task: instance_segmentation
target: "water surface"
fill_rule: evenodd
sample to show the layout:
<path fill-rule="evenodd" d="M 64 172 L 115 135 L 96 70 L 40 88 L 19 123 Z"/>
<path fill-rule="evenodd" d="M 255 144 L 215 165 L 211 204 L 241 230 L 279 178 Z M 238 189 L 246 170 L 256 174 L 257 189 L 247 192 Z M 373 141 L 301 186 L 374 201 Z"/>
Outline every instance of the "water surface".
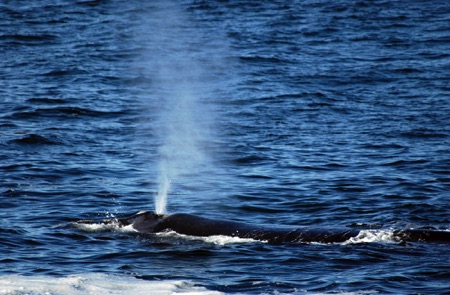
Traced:
<path fill-rule="evenodd" d="M 98 285 L 98 293 L 112 294 L 111 283 L 143 293 L 153 290 L 162 294 L 187 291 L 209 293 L 272 294 L 277 292 L 289 294 L 442 294 L 449 291 L 450 253 L 447 245 L 411 243 L 403 246 L 378 237 L 350 244 L 271 245 L 259 242 L 199 239 L 167 235 L 145 236 L 113 229 L 92 232 L 69 226 L 76 219 L 101 219 L 155 207 L 154 198 L 168 190 L 167 204 L 159 209 L 259 224 L 302 226 L 306 225 L 378 229 L 430 227 L 449 231 L 450 161 L 449 144 L 450 82 L 449 4 L 445 1 L 273 1 L 269 3 L 240 1 L 57 1 L 7 1 L 0 4 L 0 78 L 1 103 L 0 124 L 1 267 L 0 286 L 14 294 L 22 294 L 21 287 L 33 293 L 80 294 Z"/>

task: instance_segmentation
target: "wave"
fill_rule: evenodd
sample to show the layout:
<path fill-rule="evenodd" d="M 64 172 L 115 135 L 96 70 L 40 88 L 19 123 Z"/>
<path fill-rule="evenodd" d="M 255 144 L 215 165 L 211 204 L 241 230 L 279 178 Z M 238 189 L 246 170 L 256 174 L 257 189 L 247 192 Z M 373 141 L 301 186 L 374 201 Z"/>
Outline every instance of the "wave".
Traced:
<path fill-rule="evenodd" d="M 103 111 L 87 108 L 78 107 L 72 106 L 74 107 L 59 107 L 43 108 L 39 108 L 29 111 L 20 111 L 13 113 L 5 118 L 16 120 L 21 119 L 29 119 L 38 117 L 55 118 L 61 117 L 64 118 L 89 117 L 98 118 L 115 118 L 119 116 L 127 114 L 127 110 L 111 111 Z"/>
<path fill-rule="evenodd" d="M 50 34 L 3 34 L 5 35 L 0 35 L 0 40 L 13 40 L 29 42 L 44 41 L 54 40 L 57 39 L 57 36 Z"/>
<path fill-rule="evenodd" d="M 62 294 L 66 295 L 91 294 L 123 294 L 146 295 L 150 293 L 155 295 L 176 294 L 184 294 L 217 295 L 223 293 L 209 290 L 203 287 L 196 286 L 189 281 L 175 280 L 150 281 L 138 279 L 134 277 L 115 275 L 111 275 L 96 273 L 88 273 L 84 274 L 69 275 L 64 277 L 40 276 L 31 276 L 12 275 L 0 276 L 0 294 L 14 295 L 31 294 L 37 295 L 42 294 L 50 294 L 57 295 Z"/>
<path fill-rule="evenodd" d="M 19 139 L 15 139 L 10 141 L 10 143 L 22 144 L 27 145 L 56 145 L 61 143 L 57 141 L 49 139 L 37 134 L 30 134 Z"/>
<path fill-rule="evenodd" d="M 213 295 L 225 294 L 225 293 L 205 288 L 187 280 L 165 280 L 151 281 L 123 275 L 112 275 L 97 273 L 84 273 L 60 277 L 44 276 L 46 275 L 33 276 L 11 275 L 0 276 L 0 293 L 8 295 L 21 295 L 25 294 L 42 295 L 46 294 L 59 295 L 68 295 L 95 294 L 99 295 L 108 294 L 114 294 L 119 295 L 123 294 L 146 295 L 150 294 L 155 295 L 178 294 Z M 322 293 L 308 292 L 302 291 L 293 293 L 273 292 L 277 294 L 307 294 L 311 295 L 328 294 L 353 295 L 359 295 L 378 294 L 378 292 L 369 290 L 352 292 L 345 292 Z"/>

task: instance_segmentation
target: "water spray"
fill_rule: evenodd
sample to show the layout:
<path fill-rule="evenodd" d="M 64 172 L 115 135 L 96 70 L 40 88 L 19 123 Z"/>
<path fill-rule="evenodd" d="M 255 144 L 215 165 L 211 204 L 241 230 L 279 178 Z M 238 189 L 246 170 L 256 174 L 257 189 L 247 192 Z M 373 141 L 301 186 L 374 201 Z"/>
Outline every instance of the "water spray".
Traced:
<path fill-rule="evenodd" d="M 209 140 L 209 135 L 211 116 L 207 106 L 203 100 L 211 98 L 211 82 L 216 76 L 217 64 L 221 62 L 215 56 L 216 52 L 207 47 L 211 39 L 209 34 L 202 35 L 201 28 L 191 22 L 182 7 L 175 3 L 167 1 L 155 2 L 152 12 L 152 17 L 146 20 L 145 31 L 151 39 L 144 65 L 146 70 L 151 77 L 153 86 L 153 92 L 149 94 L 149 110 L 156 111 L 157 117 L 153 123 L 155 140 L 158 144 L 158 190 L 154 197 L 156 214 L 166 214 L 168 198 L 169 194 L 182 194 L 185 187 L 194 187 L 198 190 L 198 185 L 204 185 L 202 176 L 211 171 L 211 163 L 205 151 L 203 144 Z"/>

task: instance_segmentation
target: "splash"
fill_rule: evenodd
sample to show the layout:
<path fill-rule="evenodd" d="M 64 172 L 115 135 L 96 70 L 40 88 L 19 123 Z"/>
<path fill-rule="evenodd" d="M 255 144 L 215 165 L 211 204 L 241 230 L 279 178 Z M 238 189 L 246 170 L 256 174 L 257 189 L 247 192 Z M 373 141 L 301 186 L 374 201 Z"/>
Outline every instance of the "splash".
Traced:
<path fill-rule="evenodd" d="M 371 243 L 376 243 L 380 242 L 389 243 L 394 243 L 399 241 L 396 239 L 392 230 L 361 230 L 359 234 L 355 237 L 351 238 L 347 241 L 342 244 L 346 245 L 348 244 Z"/>
<path fill-rule="evenodd" d="M 71 275 L 64 277 L 56 277 L 40 275 L 32 276 L 10 275 L 0 276 L 0 294 L 65 294 L 70 295 L 93 294 L 133 294 L 137 295 L 146 294 L 151 290 L 151 294 L 159 294 L 163 295 L 174 294 L 197 294 L 216 295 L 222 293 L 197 286 L 188 281 L 176 280 L 165 280 L 155 281 L 143 280 L 127 276 L 111 275 L 96 273 L 83 273 L 81 274 Z"/>
<path fill-rule="evenodd" d="M 247 243 L 267 243 L 264 241 L 260 241 L 249 238 L 243 238 L 228 236 L 220 235 L 204 236 L 206 237 L 198 236 L 191 236 L 177 233 L 173 231 L 163 232 L 157 233 L 157 235 L 164 237 L 182 238 L 182 239 L 194 241 L 199 241 L 212 244 L 223 246 L 230 244 Z"/>
<path fill-rule="evenodd" d="M 87 223 L 79 222 L 75 222 L 71 225 L 81 231 L 88 232 L 125 232 L 123 233 L 137 232 L 133 227 L 132 225 L 124 226 L 120 226 L 116 223 L 107 223 L 109 224 L 98 222 L 100 223 L 95 223 L 85 222 Z"/>

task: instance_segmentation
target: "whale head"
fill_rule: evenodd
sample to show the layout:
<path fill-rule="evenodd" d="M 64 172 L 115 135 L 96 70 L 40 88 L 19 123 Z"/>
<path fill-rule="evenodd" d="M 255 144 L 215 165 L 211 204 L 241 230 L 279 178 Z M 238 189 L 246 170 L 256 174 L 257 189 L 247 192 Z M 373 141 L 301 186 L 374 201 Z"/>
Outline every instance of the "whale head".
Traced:
<path fill-rule="evenodd" d="M 146 232 L 150 233 L 153 232 L 153 229 L 159 222 L 163 217 L 163 215 L 159 215 L 148 211 L 141 211 L 131 216 L 123 218 L 118 220 L 120 226 L 125 226 L 132 225 L 133 228 L 140 232 Z"/>

